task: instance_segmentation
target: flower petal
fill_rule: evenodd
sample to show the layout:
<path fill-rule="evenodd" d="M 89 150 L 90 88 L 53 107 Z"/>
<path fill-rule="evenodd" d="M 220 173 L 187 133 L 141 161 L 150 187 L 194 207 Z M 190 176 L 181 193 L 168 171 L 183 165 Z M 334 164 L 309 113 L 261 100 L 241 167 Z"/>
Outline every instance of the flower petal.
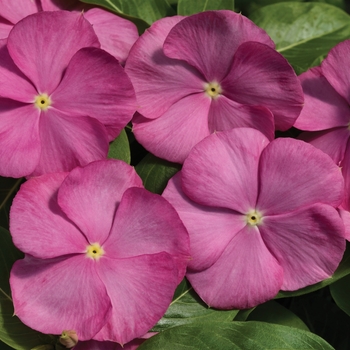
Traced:
<path fill-rule="evenodd" d="M 257 203 L 257 208 L 265 215 L 274 215 L 292 211 L 307 206 L 318 203 L 324 203 L 336 207 L 340 205 L 343 197 L 343 189 L 344 183 L 339 169 L 330 158 L 329 156 L 312 146 L 302 141 L 286 138 L 279 138 L 270 143 L 264 150 L 261 155 L 259 167 L 260 181 L 260 186 L 259 197 Z"/>
<path fill-rule="evenodd" d="M 325 153 L 329 155 L 338 166 L 344 158 L 347 143 L 349 139 L 350 133 L 349 129 L 345 127 L 337 127 L 337 128 L 321 131 L 309 132 L 307 131 L 300 134 L 298 138 L 311 144 L 315 147 L 321 150 Z"/>
<path fill-rule="evenodd" d="M 33 83 L 36 87 L 39 93 L 46 93 L 50 95 L 60 82 L 64 71 L 73 55 L 81 48 L 91 46 L 99 47 L 99 42 L 89 22 L 85 19 L 81 13 L 74 13 L 62 11 L 44 11 L 27 17 L 14 26 L 8 38 L 8 48 L 10 55 L 18 67 Z"/>
<path fill-rule="evenodd" d="M 133 167 L 121 161 L 115 160 L 103 160 L 91 163 L 83 168 L 78 167 L 71 171 L 59 190 L 58 199 L 59 205 L 65 213 L 81 230 L 86 236 L 90 243 L 94 243 L 99 242 L 101 246 L 109 234 L 111 229 L 115 214 L 125 190 L 130 187 L 142 187 L 142 181 L 136 173 Z"/>
<path fill-rule="evenodd" d="M 283 269 L 284 278 L 282 288 L 284 290 L 296 290 L 315 283 L 330 277 L 334 272 L 341 261 L 345 248 L 344 229 L 344 225 L 336 209 L 324 204 L 318 204 L 311 207 L 280 215 L 263 217 L 263 221 L 259 228 L 263 239 L 271 253 L 276 257 Z"/>
<path fill-rule="evenodd" d="M 163 315 L 170 304 L 178 281 L 178 272 L 174 260 L 165 252 L 152 255 L 143 255 L 131 258 L 123 259 L 113 259 L 105 258 L 100 265 L 98 271 L 99 276 L 105 285 L 112 304 L 112 313 L 111 317 L 107 319 L 107 323 L 94 338 L 96 340 L 110 340 L 118 342 L 122 345 L 137 337 L 141 336 L 154 326 Z"/>
<path fill-rule="evenodd" d="M 346 210 L 350 211 L 350 142 L 348 141 L 343 160 L 340 164 L 344 181 L 344 197 L 342 205 L 342 207 Z"/>
<path fill-rule="evenodd" d="M 1 176 L 10 177 L 17 177 L 17 178 L 31 174 L 36 167 L 39 161 L 41 150 L 41 146 L 39 132 L 39 112 L 31 105 L 26 105 L 19 102 L 0 98 L 0 172 Z"/>
<path fill-rule="evenodd" d="M 120 65 L 115 58 L 103 50 L 96 48 L 85 48 L 78 51 L 72 58 L 68 66 L 62 81 L 51 97 L 53 106 L 61 111 L 71 114 L 83 116 L 89 116 L 96 119 L 106 126 L 108 131 L 109 141 L 113 140 L 121 131 L 131 119 L 136 110 L 136 100 L 134 91 L 130 80 Z"/>
<path fill-rule="evenodd" d="M 130 51 L 125 67 L 127 73 L 132 81 L 136 94 L 138 106 L 138 111 L 147 118 L 152 119 L 160 117 L 166 111 L 175 103 L 185 96 L 204 91 L 205 81 L 194 68 L 183 62 L 166 57 L 163 52 L 162 47 L 165 38 L 171 28 L 184 17 L 175 16 L 161 19 L 155 22 L 136 42 Z"/>
<path fill-rule="evenodd" d="M 273 140 L 275 128 L 274 125 L 274 118 L 271 112 L 267 108 L 254 106 L 246 106 L 229 99 L 223 95 L 218 98 L 212 100 L 209 112 L 209 128 L 211 132 L 229 130 L 236 127 L 251 127 L 256 129 L 263 133 L 269 140 Z"/>
<path fill-rule="evenodd" d="M 38 12 L 39 10 L 37 3 L 37 1 L 29 0 L 31 1 L 25 0 L 16 0 L 15 7 L 13 2 L 6 0 L 0 0 L 0 7 L 1 11 L 0 16 L 6 19 L 13 24 L 17 23 L 19 21 L 25 17 L 31 14 Z"/>
<path fill-rule="evenodd" d="M 153 120 L 148 120 L 139 115 L 133 119 L 133 131 L 137 140 L 148 150 L 157 156 L 168 160 L 172 162 L 182 163 L 185 159 L 192 148 L 196 144 L 204 138 L 209 135 L 208 122 L 208 111 L 210 107 L 211 99 L 201 93 L 188 96 L 180 100 L 168 109 L 160 118 Z"/>
<path fill-rule="evenodd" d="M 206 269 L 215 263 L 235 234 L 242 230 L 246 223 L 242 215 L 236 213 L 231 210 L 204 206 L 199 205 L 189 199 L 183 192 L 181 188 L 181 173 L 177 173 L 174 177 L 170 179 L 167 186 L 162 195 L 166 199 L 171 203 L 178 213 L 189 233 L 191 244 L 191 253 L 192 259 L 188 262 L 188 267 L 192 272 Z"/>
<path fill-rule="evenodd" d="M 328 54 L 328 55 L 321 65 L 322 73 L 335 90 L 350 104 L 350 72 L 346 69 L 342 68 L 348 66 L 348 58 L 350 54 L 350 40 L 345 40 L 334 47 Z"/>
<path fill-rule="evenodd" d="M 105 324 L 110 312 L 111 304 L 105 287 L 96 272 L 96 262 L 80 254 L 67 257 L 62 257 L 48 260 L 36 259 L 27 255 L 25 259 L 16 261 L 11 272 L 10 281 L 15 312 L 22 322 L 30 327 L 43 333 L 58 334 L 67 329 L 74 329 L 77 333 L 80 340 L 87 340 L 92 338 L 101 328 Z"/>
<path fill-rule="evenodd" d="M 139 37 L 136 25 L 130 21 L 102 9 L 98 8 L 93 8 L 84 13 L 85 18 L 92 24 L 95 32 L 98 37 L 101 44 L 101 48 L 108 52 L 118 59 L 121 64 L 124 64 L 132 46 Z"/>
<path fill-rule="evenodd" d="M 297 128 L 302 130 L 315 131 L 322 130 L 342 126 L 348 126 L 350 122 L 350 110 L 348 102 L 343 97 L 338 94 L 323 75 L 320 67 L 314 67 L 299 76 L 305 96 L 305 104 L 299 116 L 294 125 Z"/>
<path fill-rule="evenodd" d="M 257 26 L 247 18 L 239 14 L 232 11 L 223 10 L 221 11 L 207 11 L 190 16 L 184 19 L 172 28 L 164 43 L 164 51 L 165 55 L 171 58 L 182 60 L 194 67 L 201 72 L 208 82 L 215 81 L 220 82 L 226 75 L 229 71 L 233 57 L 239 45 L 246 41 L 257 41 L 274 48 L 274 44 L 266 32 Z"/>
<path fill-rule="evenodd" d="M 44 11 L 48 11 L 67 10 L 73 10 L 80 7 L 80 1 L 76 0 L 40 0 L 40 2 Z"/>
<path fill-rule="evenodd" d="M 266 107 L 274 114 L 276 129 L 284 131 L 292 127 L 302 108 L 304 101 L 303 91 L 300 83 L 293 69 L 283 56 L 267 45 L 257 42 L 247 42 L 242 44 L 237 48 L 230 71 L 221 84 L 224 95 L 231 99 L 240 103 L 255 106 L 262 106 Z"/>
<path fill-rule="evenodd" d="M 125 258 L 137 256 L 145 254 L 154 254 L 162 252 L 168 253 L 176 259 L 179 273 L 178 283 L 180 283 L 184 276 L 186 271 L 187 264 L 190 258 L 189 239 L 187 231 L 174 208 L 161 196 L 151 193 L 142 188 L 133 187 L 125 191 L 117 211 L 111 232 L 103 247 L 105 251 L 106 255 L 121 258 Z"/>
<path fill-rule="evenodd" d="M 194 147 L 192 151 L 184 163 L 182 171 L 182 186 L 183 190 L 187 196 L 198 204 L 223 208 L 228 208 L 245 214 L 250 210 L 255 208 L 258 192 L 258 165 L 260 154 L 269 142 L 267 138 L 257 130 L 249 128 L 236 128 L 229 131 L 216 133 L 211 135 Z"/>
<path fill-rule="evenodd" d="M 340 216 L 343 221 L 345 228 L 345 232 L 344 236 L 347 241 L 350 241 L 350 212 L 339 207 L 337 210 Z"/>
<path fill-rule="evenodd" d="M 0 40 L 8 37 L 9 34 L 12 28 L 13 28 L 13 24 L 4 19 L 0 16 Z"/>
<path fill-rule="evenodd" d="M 39 163 L 32 175 L 37 176 L 45 173 L 52 172 L 69 171 L 77 166 L 83 166 L 93 161 L 106 158 L 109 145 L 106 131 L 103 125 L 95 119 L 84 116 L 69 116 L 53 108 L 49 108 L 47 111 L 43 112 L 40 121 L 40 136 L 42 144 L 42 151 Z"/>
<path fill-rule="evenodd" d="M 37 92 L 34 87 L 17 67 L 14 63 L 9 54 L 6 44 L 6 40 L 0 40 L 0 96 L 6 98 L 10 98 L 14 100 L 29 103 L 33 103 Z"/>
<path fill-rule="evenodd" d="M 216 263 L 209 268 L 201 272 L 188 272 L 187 277 L 193 287 L 199 295 L 210 307 L 214 307 L 222 309 L 241 309 L 250 308 L 273 298 L 278 292 L 282 284 L 283 278 L 283 271 L 277 260 L 273 256 L 265 245 L 261 237 L 258 229 L 247 226 L 234 237 Z"/>
<path fill-rule="evenodd" d="M 84 236 L 74 224 L 67 217 L 57 204 L 57 192 L 60 185 L 67 175 L 67 173 L 55 173 L 53 174 L 47 174 L 40 177 L 33 178 L 24 183 L 21 187 L 13 201 L 10 213 L 10 229 L 14 243 L 20 250 L 35 257 L 44 259 L 57 257 L 63 255 L 84 252 L 88 244 Z"/>

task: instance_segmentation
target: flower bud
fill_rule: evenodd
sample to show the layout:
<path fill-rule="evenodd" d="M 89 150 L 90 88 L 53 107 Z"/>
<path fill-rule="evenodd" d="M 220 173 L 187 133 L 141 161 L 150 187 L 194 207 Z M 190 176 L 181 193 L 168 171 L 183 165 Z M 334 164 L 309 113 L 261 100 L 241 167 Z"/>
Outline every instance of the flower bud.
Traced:
<path fill-rule="evenodd" d="M 78 342 L 78 337 L 76 331 L 72 330 L 65 330 L 67 331 L 63 331 L 59 339 L 59 342 L 67 348 L 71 348 L 75 346 Z"/>

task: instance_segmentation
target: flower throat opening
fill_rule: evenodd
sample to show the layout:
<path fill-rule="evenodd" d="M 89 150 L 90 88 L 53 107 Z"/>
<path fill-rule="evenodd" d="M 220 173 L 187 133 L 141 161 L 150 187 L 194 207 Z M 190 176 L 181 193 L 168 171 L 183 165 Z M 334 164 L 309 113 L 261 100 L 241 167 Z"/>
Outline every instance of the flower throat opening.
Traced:
<path fill-rule="evenodd" d="M 214 99 L 218 97 L 222 92 L 221 86 L 216 82 L 210 82 L 212 83 L 208 83 L 204 85 L 205 92 L 209 97 L 214 98 Z"/>
<path fill-rule="evenodd" d="M 52 102 L 49 96 L 45 93 L 44 93 L 35 97 L 34 103 L 37 108 L 43 111 L 46 111 L 50 106 Z"/>

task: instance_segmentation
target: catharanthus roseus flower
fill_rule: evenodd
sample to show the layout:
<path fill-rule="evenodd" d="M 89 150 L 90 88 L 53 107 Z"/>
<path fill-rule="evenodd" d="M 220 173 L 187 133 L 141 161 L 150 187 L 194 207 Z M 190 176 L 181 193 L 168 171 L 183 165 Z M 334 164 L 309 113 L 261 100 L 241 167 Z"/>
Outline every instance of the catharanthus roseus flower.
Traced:
<path fill-rule="evenodd" d="M 345 182 L 345 194 L 344 201 L 342 205 L 346 210 L 350 210 L 350 146 L 349 142 L 350 130 L 350 71 L 344 68 L 350 65 L 350 39 L 339 44 L 332 49 L 319 67 L 315 67 L 300 75 L 300 79 L 305 95 L 305 106 L 294 126 L 299 129 L 307 131 L 300 136 L 300 137 L 326 153 L 333 159 L 335 163 L 341 167 Z"/>
<path fill-rule="evenodd" d="M 339 169 L 325 153 L 302 141 L 290 139 L 277 139 L 271 142 L 257 130 L 248 128 L 237 128 L 227 132 L 221 132 L 211 135 L 195 146 L 185 161 L 182 171 L 169 181 L 163 195 L 176 209 L 189 232 L 193 259 L 189 262 L 187 276 L 193 287 L 208 305 L 219 308 L 249 308 L 273 298 L 280 289 L 289 291 L 298 289 L 330 277 L 337 267 L 345 250 L 344 225 L 336 209 L 343 197 L 343 180 Z"/>
<path fill-rule="evenodd" d="M 6 0 L 0 0 L 0 38 L 7 38 L 14 24 L 28 15 L 42 11 L 71 10 L 80 11 L 84 11 L 84 16 L 93 26 L 93 28 L 100 42 L 102 48 L 111 54 L 119 60 L 121 64 L 124 64 L 130 49 L 138 37 L 138 32 L 136 26 L 131 22 L 102 9 L 89 6 L 73 0 L 16 0 L 16 7 L 12 1 Z"/>
<path fill-rule="evenodd" d="M 173 207 L 163 197 L 151 193 L 142 188 L 142 182 L 132 167 L 121 161 L 111 160 L 102 160 L 91 163 L 84 168 L 78 167 L 69 173 L 55 173 L 33 178 L 24 183 L 14 199 L 10 214 L 10 229 L 15 245 L 26 254 L 24 259 L 16 262 L 11 272 L 10 281 L 15 313 L 25 324 L 43 333 L 59 334 L 66 329 L 74 329 L 80 341 L 91 340 L 112 341 L 124 344 L 137 337 L 141 337 L 162 317 L 170 303 L 176 287 L 184 276 L 189 256 L 189 240 L 187 232 Z"/>
<path fill-rule="evenodd" d="M 99 49 L 99 42 L 91 26 L 84 18 L 82 14 L 63 11 L 41 12 L 27 17 L 14 26 L 7 40 L 0 41 L 0 175 L 15 177 L 38 175 L 49 172 L 68 171 L 79 165 L 84 165 L 92 161 L 106 158 L 110 141 L 114 139 L 131 119 L 136 107 L 134 90 L 130 81 L 123 69 L 115 58 L 103 50 Z"/>
<path fill-rule="evenodd" d="M 275 129 L 285 130 L 291 127 L 299 114 L 303 103 L 303 96 L 300 84 L 291 66 L 274 48 L 274 44 L 266 32 L 242 15 L 229 11 L 208 11 L 184 18 L 180 16 L 162 19 L 156 22 L 140 37 L 131 50 L 126 65 L 126 70 L 132 80 L 136 93 L 139 114 L 133 120 L 133 129 L 136 137 L 143 146 L 159 157 L 176 162 L 183 162 L 192 147 L 205 137 L 214 132 L 244 126 L 260 129 L 269 139 L 273 139 Z"/>

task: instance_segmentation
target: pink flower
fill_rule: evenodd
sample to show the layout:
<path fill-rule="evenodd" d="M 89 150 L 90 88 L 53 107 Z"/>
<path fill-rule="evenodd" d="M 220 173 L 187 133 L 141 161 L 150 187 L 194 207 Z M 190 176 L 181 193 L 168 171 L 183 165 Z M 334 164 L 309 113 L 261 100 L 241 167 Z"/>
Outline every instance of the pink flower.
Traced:
<path fill-rule="evenodd" d="M 146 148 L 159 157 L 176 162 L 183 162 L 192 147 L 210 133 L 242 126 L 252 127 L 261 130 L 269 139 L 273 139 L 275 127 L 279 130 L 285 130 L 291 127 L 301 110 L 303 101 L 302 89 L 292 68 L 284 58 L 274 50 L 274 44 L 268 35 L 244 16 L 230 11 L 208 11 L 185 18 L 179 16 L 161 19 L 153 24 L 137 41 L 130 52 L 126 65 L 126 70 L 130 77 L 134 86 L 139 107 L 139 115 L 133 119 L 133 130 L 138 141 Z"/>
<path fill-rule="evenodd" d="M 135 110 L 135 94 L 130 81 L 123 69 L 114 57 L 99 48 L 99 42 L 91 26 L 84 18 L 82 14 L 63 11 L 41 12 L 27 17 L 14 26 L 7 40 L 0 40 L 0 175 L 13 177 L 34 176 L 49 172 L 68 171 L 79 165 L 84 165 L 92 161 L 105 158 L 108 152 L 109 142 L 115 138 L 130 120 Z"/>
<path fill-rule="evenodd" d="M 170 303 L 176 287 L 184 276 L 189 255 L 189 244 L 188 235 L 176 212 L 166 200 L 143 189 L 141 180 L 132 167 L 121 161 L 105 160 L 91 163 L 83 168 L 78 167 L 69 173 L 53 173 L 30 179 L 21 188 L 14 200 L 11 210 L 10 230 L 15 245 L 26 254 L 24 259 L 16 262 L 13 267 L 10 278 L 15 314 L 30 327 L 44 333 L 59 334 L 66 329 L 75 329 L 79 340 L 115 341 L 122 345 L 137 337 L 141 337 L 162 317 Z"/>
<path fill-rule="evenodd" d="M 101 44 L 101 48 L 107 51 L 119 60 L 121 64 L 124 64 L 130 49 L 138 37 L 138 32 L 136 26 L 131 22 L 109 12 L 99 8 L 92 8 L 88 5 L 79 3 L 79 1 L 69 0 L 16 0 L 16 6 L 13 2 L 6 0 L 0 0 L 0 38 L 7 38 L 14 24 L 29 15 L 42 11 L 73 10 L 78 11 L 84 11 L 84 16 L 93 26 L 93 28 Z"/>
<path fill-rule="evenodd" d="M 335 207 L 341 203 L 343 195 L 343 180 L 339 169 L 326 154 L 302 141 L 290 139 L 277 139 L 271 142 L 256 129 L 240 128 L 211 135 L 195 146 L 184 163 L 182 171 L 169 181 L 163 195 L 177 210 L 189 233 L 193 260 L 189 261 L 187 276 L 194 289 L 209 306 L 220 308 L 249 308 L 273 298 L 280 289 L 289 291 L 298 289 L 330 277 L 337 267 L 345 250 L 344 225 Z"/>
<path fill-rule="evenodd" d="M 349 127 L 350 123 L 350 71 L 345 68 L 349 66 L 350 44 L 350 40 L 347 40 L 334 47 L 319 67 L 315 67 L 300 75 L 300 79 L 305 95 L 305 106 L 294 126 L 299 129 L 307 131 L 300 136 L 300 137 L 329 155 L 334 161 L 338 165 L 342 168 L 342 173 L 345 180 L 345 197 L 342 205 L 346 210 L 350 210 L 350 146 L 349 142 L 350 131 Z"/>

